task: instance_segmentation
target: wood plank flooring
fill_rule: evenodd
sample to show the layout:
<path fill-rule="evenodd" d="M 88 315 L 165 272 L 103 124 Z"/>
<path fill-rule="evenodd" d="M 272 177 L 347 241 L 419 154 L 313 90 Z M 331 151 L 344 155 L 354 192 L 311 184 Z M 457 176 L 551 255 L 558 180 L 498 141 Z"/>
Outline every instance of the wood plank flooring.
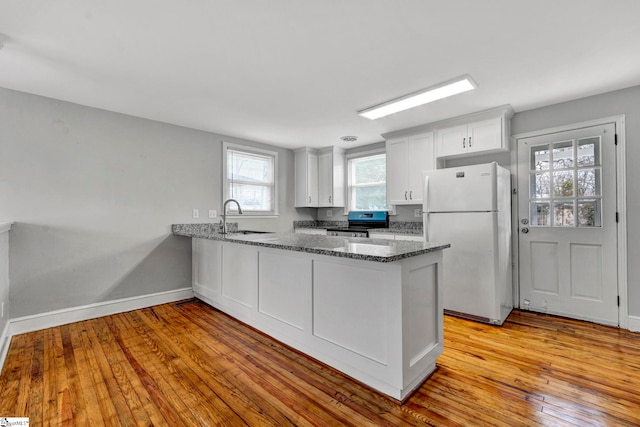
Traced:
<path fill-rule="evenodd" d="M 32 426 L 47 425 L 134 426 L 212 426 L 216 425 L 287 426 L 423 426 L 482 426 L 487 425 L 510 426 L 625 426 L 640 425 L 640 334 L 578 321 L 515 311 L 501 328 L 445 316 L 445 352 L 438 360 L 438 369 L 403 406 L 298 353 L 196 300 L 180 304 L 168 304 L 20 335 L 13 337 L 0 381 L 0 416 L 28 416 Z"/>

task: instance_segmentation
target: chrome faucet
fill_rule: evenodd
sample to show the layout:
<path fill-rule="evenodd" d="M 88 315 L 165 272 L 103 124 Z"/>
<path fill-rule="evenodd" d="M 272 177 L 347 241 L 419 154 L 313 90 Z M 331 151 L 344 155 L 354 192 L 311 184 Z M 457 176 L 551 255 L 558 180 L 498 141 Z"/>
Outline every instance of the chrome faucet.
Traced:
<path fill-rule="evenodd" d="M 223 208 L 221 224 L 222 233 L 223 235 L 227 233 L 226 230 L 226 219 L 227 205 L 229 202 L 233 202 L 237 205 L 239 214 L 243 214 L 243 212 L 238 201 L 234 199 L 228 199 L 223 203 Z"/>

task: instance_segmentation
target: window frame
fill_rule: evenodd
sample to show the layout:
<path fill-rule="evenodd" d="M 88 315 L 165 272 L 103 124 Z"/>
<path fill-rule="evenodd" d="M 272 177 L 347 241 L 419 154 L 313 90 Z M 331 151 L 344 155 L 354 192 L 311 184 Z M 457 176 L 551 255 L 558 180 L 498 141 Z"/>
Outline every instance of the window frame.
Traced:
<path fill-rule="evenodd" d="M 267 211 L 261 211 L 246 209 L 241 205 L 243 211 L 243 215 L 254 217 L 275 217 L 279 215 L 278 190 L 278 152 L 256 147 L 223 141 L 222 154 L 222 193 L 223 199 L 222 203 L 230 198 L 229 189 L 230 181 L 228 177 L 228 151 L 231 150 L 235 152 L 244 153 L 251 155 L 265 157 L 269 157 L 273 159 L 273 184 L 269 186 L 271 189 L 271 209 Z M 229 210 L 227 216 L 242 216 L 237 212 L 235 204 L 228 204 Z M 247 184 L 254 185 L 261 185 L 254 182 L 247 182 Z M 239 183 L 245 183 L 242 181 L 235 181 Z"/>
<path fill-rule="evenodd" d="M 387 154 L 385 148 L 371 150 L 348 154 L 346 156 L 346 167 L 347 185 L 346 191 L 347 201 L 345 209 L 345 215 L 350 211 L 363 211 L 354 207 L 353 188 L 372 186 L 372 184 L 357 185 L 353 183 L 352 168 L 351 169 L 352 161 L 369 157 L 384 156 L 386 161 Z M 386 211 L 390 214 L 395 214 L 394 206 L 388 204 L 388 198 L 386 198 L 387 208 L 381 211 Z M 386 178 L 385 180 L 385 193 L 386 191 Z"/>

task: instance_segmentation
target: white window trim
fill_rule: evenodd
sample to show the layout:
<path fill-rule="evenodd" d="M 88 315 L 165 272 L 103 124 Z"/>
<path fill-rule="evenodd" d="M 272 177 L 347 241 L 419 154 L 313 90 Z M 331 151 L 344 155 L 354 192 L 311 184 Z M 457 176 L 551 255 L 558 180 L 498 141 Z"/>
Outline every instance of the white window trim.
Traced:
<path fill-rule="evenodd" d="M 228 187 L 227 170 L 228 172 L 227 157 L 227 150 L 230 149 L 251 154 L 271 156 L 274 158 L 274 173 L 273 196 L 273 211 L 254 211 L 243 209 L 243 215 L 231 211 L 226 215 L 238 218 L 245 216 L 253 218 L 273 218 L 279 216 L 278 166 L 279 166 L 278 152 L 255 147 L 247 145 L 236 144 L 223 141 L 222 154 L 223 167 L 222 168 L 222 192 L 223 198 L 222 203 L 230 198 Z"/>
<path fill-rule="evenodd" d="M 365 157 L 369 157 L 382 154 L 386 154 L 386 148 L 379 148 L 381 149 L 376 149 L 346 154 L 345 159 L 345 173 L 347 177 L 346 194 L 346 201 L 345 206 L 344 215 L 347 215 L 350 210 L 356 211 L 355 209 L 351 209 L 352 198 L 351 197 L 351 190 L 352 186 L 351 179 L 352 179 L 349 166 L 351 160 Z M 396 210 L 394 205 L 388 205 L 388 211 L 390 215 L 396 215 Z"/>

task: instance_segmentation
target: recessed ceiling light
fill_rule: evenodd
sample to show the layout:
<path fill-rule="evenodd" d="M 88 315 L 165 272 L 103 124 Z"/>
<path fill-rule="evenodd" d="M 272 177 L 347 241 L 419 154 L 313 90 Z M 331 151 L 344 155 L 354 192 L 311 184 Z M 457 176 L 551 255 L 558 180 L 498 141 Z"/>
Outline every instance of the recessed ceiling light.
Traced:
<path fill-rule="evenodd" d="M 340 139 L 344 142 L 356 142 L 358 139 L 358 137 L 356 136 L 342 136 Z"/>
<path fill-rule="evenodd" d="M 464 92 L 477 88 L 477 84 L 467 75 L 462 76 L 416 92 L 397 98 L 364 110 L 358 111 L 358 115 L 374 120 L 391 114 L 418 106 Z"/>

